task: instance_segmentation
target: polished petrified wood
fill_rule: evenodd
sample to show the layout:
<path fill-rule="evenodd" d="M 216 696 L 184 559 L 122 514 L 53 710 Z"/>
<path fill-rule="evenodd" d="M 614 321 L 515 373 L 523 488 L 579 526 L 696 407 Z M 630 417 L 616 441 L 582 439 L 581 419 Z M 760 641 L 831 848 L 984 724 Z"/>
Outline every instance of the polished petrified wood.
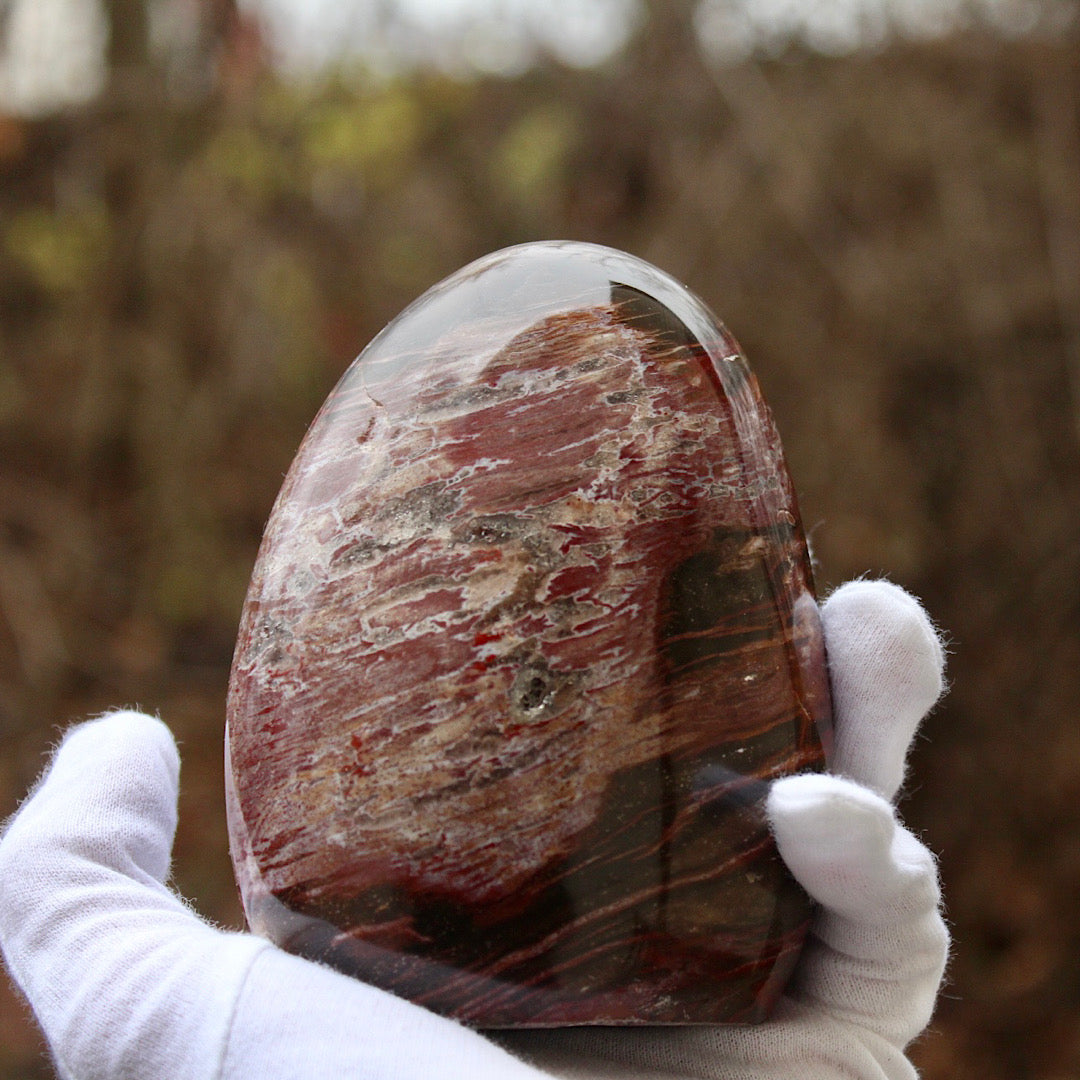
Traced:
<path fill-rule="evenodd" d="M 346 373 L 309 430 L 269 521 L 242 619 L 229 694 L 227 797 L 235 867 L 250 925 L 283 946 L 479 1027 L 755 1021 L 766 1015 L 795 963 L 812 907 L 779 860 L 761 810 L 770 779 L 822 765 L 829 710 L 820 626 L 794 494 L 768 410 L 735 341 L 686 290 L 647 264 L 602 247 L 545 242 L 497 252 L 436 286 L 389 326 Z"/>

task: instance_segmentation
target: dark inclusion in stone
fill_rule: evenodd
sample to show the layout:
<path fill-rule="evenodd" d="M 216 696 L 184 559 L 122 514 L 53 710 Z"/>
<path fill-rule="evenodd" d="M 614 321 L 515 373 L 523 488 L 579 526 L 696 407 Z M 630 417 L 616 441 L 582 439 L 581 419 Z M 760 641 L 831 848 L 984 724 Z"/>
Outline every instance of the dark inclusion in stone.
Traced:
<path fill-rule="evenodd" d="M 478 1027 L 744 1022 L 764 1019 L 795 964 L 812 908 L 779 859 L 762 813 L 768 783 L 779 775 L 822 767 L 830 716 L 822 637 L 795 497 L 770 415 L 734 339 L 689 292 L 651 266 L 608 248 L 541 242 L 482 258 L 429 291 L 376 338 L 332 392 L 301 447 L 269 521 L 242 618 L 229 692 L 227 795 L 235 869 L 252 929 L 295 951 Z"/>

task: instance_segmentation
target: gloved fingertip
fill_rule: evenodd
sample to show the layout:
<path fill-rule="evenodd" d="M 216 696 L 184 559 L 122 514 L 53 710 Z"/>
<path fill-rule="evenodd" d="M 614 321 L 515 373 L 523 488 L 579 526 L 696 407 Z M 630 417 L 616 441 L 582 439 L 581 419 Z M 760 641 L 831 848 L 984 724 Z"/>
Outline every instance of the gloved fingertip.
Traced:
<path fill-rule="evenodd" d="M 832 902 L 832 888 L 848 876 L 848 868 L 855 868 L 861 876 L 888 857 L 897 826 L 892 807 L 884 798 L 852 781 L 838 776 L 811 774 L 783 778 L 772 783 L 766 805 L 766 812 L 782 858 L 794 875 L 813 897 L 823 902 Z"/>
<path fill-rule="evenodd" d="M 174 784 L 178 782 L 180 761 L 175 739 L 167 725 L 160 718 L 136 710 L 125 709 L 111 711 L 91 720 L 75 725 L 66 732 L 57 755 L 85 757 L 88 753 L 97 761 L 113 758 L 123 759 L 135 756 L 148 758 L 165 771 Z"/>
<path fill-rule="evenodd" d="M 854 828 L 856 822 L 866 822 L 866 828 L 875 831 L 877 827 L 874 823 L 888 822 L 890 830 L 894 819 L 894 809 L 884 798 L 856 782 L 844 777 L 819 773 L 805 773 L 780 778 L 771 784 L 767 800 L 766 807 L 770 822 L 799 822 L 815 830 L 824 829 L 837 814 Z"/>
<path fill-rule="evenodd" d="M 856 581 L 840 587 L 821 607 L 832 683 L 836 742 L 833 769 L 892 799 L 902 782 L 907 752 L 918 725 L 944 691 L 945 651 L 940 637 L 920 603 L 896 585 L 883 581 Z"/>
<path fill-rule="evenodd" d="M 175 803 L 179 784 L 180 758 L 172 732 L 159 718 L 134 710 L 117 710 L 75 725 L 65 733 L 49 767 L 33 792 L 32 797 L 47 787 L 54 799 L 61 790 L 66 790 L 71 798 L 96 800 L 94 793 L 108 788 L 123 795 L 124 801 Z"/>
<path fill-rule="evenodd" d="M 838 627 L 858 626 L 861 630 L 860 638 L 870 642 L 885 655 L 902 654 L 909 666 L 912 681 L 921 691 L 925 709 L 933 705 L 944 688 L 945 649 L 940 635 L 920 602 L 901 587 L 884 580 L 860 580 L 847 583 L 831 594 L 822 605 L 822 616 L 827 638 Z"/>
<path fill-rule="evenodd" d="M 175 829 L 180 759 L 172 734 L 161 720 L 137 711 L 122 710 L 74 726 L 65 735 L 48 768 L 8 825 L 3 838 L 10 857 L 16 850 L 24 857 L 51 866 L 74 856 L 118 871 L 124 875 L 161 883 L 168 871 L 171 844 Z"/>

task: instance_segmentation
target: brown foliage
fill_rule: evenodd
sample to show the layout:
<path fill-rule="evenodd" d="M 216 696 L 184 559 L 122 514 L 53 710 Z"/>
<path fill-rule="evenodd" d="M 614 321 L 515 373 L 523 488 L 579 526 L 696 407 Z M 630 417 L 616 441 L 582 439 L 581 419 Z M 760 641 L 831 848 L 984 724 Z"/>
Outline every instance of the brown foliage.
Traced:
<path fill-rule="evenodd" d="M 826 588 L 858 573 L 884 573 L 921 595 L 952 639 L 952 695 L 930 720 L 914 758 L 906 815 L 940 854 L 957 946 L 946 996 L 917 1056 L 926 1077 L 1061 1078 L 1080 1073 L 1080 635 L 1080 57 L 1075 46 L 972 37 L 836 60 L 803 56 L 716 71 L 635 50 L 600 72 L 543 67 L 514 80 L 461 83 L 428 74 L 388 86 L 345 77 L 309 91 L 250 76 L 230 96 L 175 103 L 161 94 L 33 124 L 0 121 L 0 813 L 11 811 L 59 725 L 115 703 L 160 710 L 184 741 L 185 773 L 176 880 L 210 917 L 238 922 L 221 814 L 220 724 L 233 635 L 263 520 L 306 423 L 348 361 L 410 298 L 470 258 L 514 241 L 560 236 L 609 242 L 658 263 L 698 291 L 742 340 L 778 416 Z M 2 1002 L 0 1077 L 41 1075 L 30 1029 Z"/>

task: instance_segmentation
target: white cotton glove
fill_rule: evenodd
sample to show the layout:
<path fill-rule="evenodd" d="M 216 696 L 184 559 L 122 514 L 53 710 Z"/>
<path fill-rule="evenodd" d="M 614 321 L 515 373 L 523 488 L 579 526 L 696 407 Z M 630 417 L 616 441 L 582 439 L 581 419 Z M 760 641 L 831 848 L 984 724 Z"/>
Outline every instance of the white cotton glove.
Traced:
<path fill-rule="evenodd" d="M 889 584 L 859 582 L 841 589 L 822 607 L 834 694 L 837 774 L 789 777 L 773 784 L 767 808 L 781 854 L 802 885 L 822 905 L 794 983 L 770 1022 L 756 1026 L 618 1029 L 594 1028 L 499 1033 L 497 1043 L 382 991 L 283 952 L 252 935 L 222 932 L 203 923 L 164 885 L 175 823 L 179 760 L 172 737 L 161 721 L 127 711 L 72 729 L 49 770 L 0 839 L 0 945 L 11 973 L 33 1007 L 65 1080 L 303 1080 L 330 1077 L 370 1080 L 533 1080 L 553 1076 L 589 1078 L 709 1078 L 713 1080 L 893 1080 L 916 1075 L 902 1050 L 929 1020 L 947 952 L 934 862 L 928 851 L 896 821 L 890 802 L 900 783 L 907 746 L 919 721 L 941 692 L 943 657 L 937 638 L 917 602 Z"/>

